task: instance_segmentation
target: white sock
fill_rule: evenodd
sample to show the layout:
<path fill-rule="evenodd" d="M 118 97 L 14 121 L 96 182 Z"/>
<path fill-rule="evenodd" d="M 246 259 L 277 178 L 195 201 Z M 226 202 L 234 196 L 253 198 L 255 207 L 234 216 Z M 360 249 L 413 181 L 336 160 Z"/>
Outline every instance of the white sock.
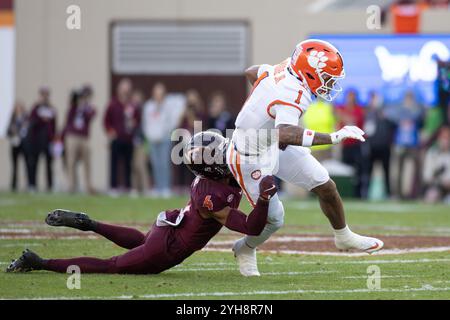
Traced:
<path fill-rule="evenodd" d="M 344 228 L 340 229 L 334 229 L 334 233 L 336 238 L 340 238 L 341 239 L 346 238 L 353 235 L 353 233 L 347 225 Z"/>

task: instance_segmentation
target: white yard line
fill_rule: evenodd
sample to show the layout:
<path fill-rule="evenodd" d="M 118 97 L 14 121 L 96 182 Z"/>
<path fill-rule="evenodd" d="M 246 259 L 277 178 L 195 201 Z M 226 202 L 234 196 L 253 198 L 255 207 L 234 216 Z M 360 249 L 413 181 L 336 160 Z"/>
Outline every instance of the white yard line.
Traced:
<path fill-rule="evenodd" d="M 276 295 L 299 294 L 332 294 L 363 293 L 390 292 L 400 292 L 398 293 L 407 292 L 434 291 L 450 291 L 450 287 L 440 287 L 438 288 L 430 286 L 424 286 L 420 288 L 396 289 L 381 289 L 377 290 L 361 289 L 335 290 L 301 290 L 269 291 L 271 290 L 263 291 L 232 292 L 211 292 L 189 293 L 161 294 L 155 294 L 139 295 L 138 298 L 147 298 L 151 299 L 164 298 L 187 297 L 196 297 L 219 296 L 264 295 Z M 122 296 L 123 299 L 130 299 L 134 296 Z"/>
<path fill-rule="evenodd" d="M 31 239 L 36 240 L 41 239 L 53 239 L 57 238 L 61 240 L 66 240 L 87 239 L 97 239 L 100 237 L 96 235 L 76 236 L 65 236 L 65 235 L 61 233 L 59 234 L 53 233 L 51 234 L 39 236 L 33 235 L 23 235 L 4 236 L 0 235 L 0 240 L 16 240 Z"/>
<path fill-rule="evenodd" d="M 311 251 L 291 250 L 258 250 L 261 252 L 278 254 L 303 255 L 331 256 L 345 257 L 349 257 L 368 256 L 368 254 L 363 252 L 354 252 L 350 253 L 342 252 Z M 450 246 L 444 246 L 442 247 L 413 248 L 407 249 L 389 249 L 381 250 L 372 254 L 373 255 L 396 255 L 410 253 L 418 253 L 441 252 L 450 251 Z M 219 248 L 212 248 L 208 246 L 201 250 L 206 251 L 229 252 L 229 249 Z"/>
<path fill-rule="evenodd" d="M 389 288 L 376 290 L 372 290 L 364 288 L 360 289 L 334 290 L 304 290 L 300 289 L 296 290 L 272 290 L 233 292 L 196 292 L 174 293 L 149 294 L 137 295 L 104 296 L 99 297 L 91 296 L 68 297 L 64 296 L 57 297 L 19 298 L 20 299 L 45 300 L 69 300 L 100 299 L 153 299 L 170 298 L 193 297 L 219 297 L 242 296 L 273 295 L 304 294 L 343 294 L 366 293 L 378 293 L 382 292 L 393 293 L 399 293 L 437 291 L 450 291 L 450 287 L 434 287 L 428 284 L 418 288 L 391 289 Z"/>
<path fill-rule="evenodd" d="M 42 246 L 42 244 L 40 243 L 9 243 L 5 244 L 0 244 L 0 247 L 6 248 L 13 247 L 27 247 L 38 246 Z"/>
<path fill-rule="evenodd" d="M 414 277 L 417 278 L 417 276 L 413 275 L 382 275 L 379 277 L 383 279 L 388 278 L 410 278 Z M 361 275 L 357 276 L 346 276 L 340 278 L 347 279 L 367 279 L 368 277 L 368 275 Z"/>
<path fill-rule="evenodd" d="M 261 275 L 270 276 L 293 275 L 303 275 L 324 274 L 335 273 L 338 271 L 325 271 L 320 270 L 316 271 L 299 271 L 277 272 L 262 272 Z M 179 267 L 173 268 L 167 271 L 168 272 L 192 272 L 215 271 L 238 271 L 237 264 L 235 268 L 189 268 Z"/>
<path fill-rule="evenodd" d="M 445 262 L 450 262 L 450 258 L 448 259 L 444 258 L 440 259 L 432 259 L 425 258 L 421 259 L 406 259 L 398 260 L 400 259 L 384 260 L 369 260 L 347 261 L 317 261 L 319 260 L 311 261 L 300 261 L 296 264 L 306 264 L 304 265 L 313 264 L 311 265 L 319 264 L 323 265 L 324 264 L 371 264 L 375 263 L 379 264 L 400 263 L 422 263 Z M 203 266 L 219 266 L 236 265 L 236 262 L 206 262 L 202 263 L 195 263 L 181 264 L 176 267 L 178 268 L 186 267 Z M 283 265 L 286 263 L 267 261 L 258 262 L 258 265 Z"/>
<path fill-rule="evenodd" d="M 0 228 L 0 233 L 12 233 L 27 234 L 32 232 L 32 230 L 31 229 L 21 228 Z"/>
<path fill-rule="evenodd" d="M 299 261 L 298 264 L 303 265 L 318 264 L 325 265 L 348 264 L 391 264 L 398 263 L 403 264 L 418 263 L 422 263 L 445 262 L 450 262 L 450 259 L 443 258 L 441 259 L 432 259 L 425 258 L 421 259 L 409 259 L 401 260 L 403 259 L 381 260 L 368 260 L 346 261 Z"/>

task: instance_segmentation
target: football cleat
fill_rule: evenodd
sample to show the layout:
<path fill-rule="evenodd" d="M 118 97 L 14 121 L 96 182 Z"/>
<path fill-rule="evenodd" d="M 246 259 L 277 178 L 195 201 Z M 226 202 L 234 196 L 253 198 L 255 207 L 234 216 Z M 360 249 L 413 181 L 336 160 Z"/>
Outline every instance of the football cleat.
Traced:
<path fill-rule="evenodd" d="M 343 239 L 339 238 L 335 238 L 335 244 L 338 249 L 343 250 L 347 250 L 354 249 L 365 252 L 371 254 L 382 249 L 384 245 L 383 241 L 376 238 L 368 237 L 359 235 L 353 232 L 352 235 L 348 237 Z"/>
<path fill-rule="evenodd" d="M 26 249 L 18 259 L 12 261 L 10 265 L 7 267 L 6 272 L 28 272 L 34 270 L 41 270 L 43 266 L 44 260 L 37 255 L 37 254 L 33 252 L 28 249 Z"/>
<path fill-rule="evenodd" d="M 241 238 L 234 243 L 233 249 L 234 255 L 238 263 L 240 272 L 244 276 L 260 276 L 257 265 L 256 249 L 248 247 L 248 246 L 245 242 L 245 238 Z"/>
<path fill-rule="evenodd" d="M 51 226 L 64 226 L 78 229 L 84 231 L 90 231 L 95 229 L 95 221 L 91 220 L 87 214 L 79 212 L 74 212 L 67 210 L 57 209 L 50 212 L 47 216 L 45 220 L 46 223 Z"/>

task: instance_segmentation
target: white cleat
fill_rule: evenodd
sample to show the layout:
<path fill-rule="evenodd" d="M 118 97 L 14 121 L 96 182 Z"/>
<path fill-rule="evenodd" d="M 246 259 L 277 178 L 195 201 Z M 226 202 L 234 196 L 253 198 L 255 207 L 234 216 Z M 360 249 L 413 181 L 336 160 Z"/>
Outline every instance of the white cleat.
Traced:
<path fill-rule="evenodd" d="M 343 239 L 335 237 L 335 244 L 338 249 L 343 250 L 347 250 L 354 249 L 362 251 L 371 254 L 382 249 L 384 245 L 383 241 L 376 238 L 369 237 L 363 236 L 353 233 L 352 235 Z"/>
<path fill-rule="evenodd" d="M 240 273 L 244 276 L 248 277 L 249 276 L 260 276 L 257 265 L 256 249 L 248 247 L 248 246 L 245 242 L 245 238 L 240 238 L 242 239 L 237 240 L 234 245 L 232 249 L 239 266 Z"/>

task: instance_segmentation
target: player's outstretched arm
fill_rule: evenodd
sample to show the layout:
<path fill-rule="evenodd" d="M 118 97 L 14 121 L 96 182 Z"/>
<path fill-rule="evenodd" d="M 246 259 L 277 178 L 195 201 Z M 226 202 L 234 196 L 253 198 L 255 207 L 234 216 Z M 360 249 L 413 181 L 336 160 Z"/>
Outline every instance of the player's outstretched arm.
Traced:
<path fill-rule="evenodd" d="M 307 147 L 317 145 L 337 144 L 346 139 L 355 139 L 364 142 L 364 131 L 355 126 L 346 126 L 336 132 L 330 134 L 324 133 L 320 133 L 294 125 L 280 124 L 282 125 L 277 126 L 278 131 L 279 143 L 281 145 L 298 145 Z"/>
<path fill-rule="evenodd" d="M 258 76 L 258 72 L 260 65 L 253 65 L 245 70 L 245 74 L 248 81 L 253 85 L 256 80 L 257 80 Z"/>
<path fill-rule="evenodd" d="M 274 176 L 266 176 L 261 181 L 259 185 L 260 195 L 255 207 L 248 216 L 244 213 L 237 209 L 230 208 L 228 207 L 213 213 L 213 217 L 228 228 L 234 231 L 249 235 L 257 236 L 262 232 L 266 224 L 270 199 L 277 191 Z"/>

